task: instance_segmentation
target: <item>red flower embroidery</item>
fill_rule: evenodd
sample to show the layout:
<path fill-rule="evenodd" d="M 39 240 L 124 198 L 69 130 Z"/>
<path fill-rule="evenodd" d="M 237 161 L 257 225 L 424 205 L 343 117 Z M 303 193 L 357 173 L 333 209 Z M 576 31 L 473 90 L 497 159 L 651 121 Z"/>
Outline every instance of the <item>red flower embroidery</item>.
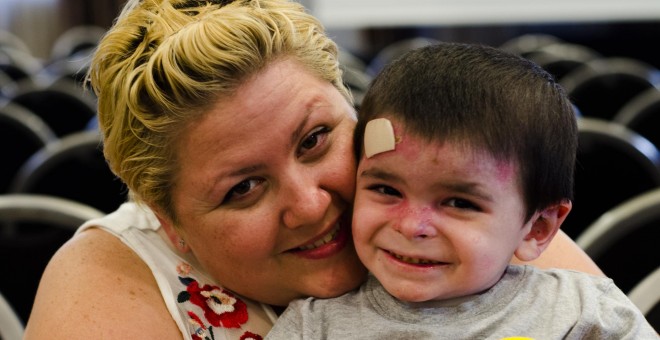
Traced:
<path fill-rule="evenodd" d="M 206 332 L 206 328 L 203 323 L 201 319 L 194 313 L 190 311 L 188 311 L 188 316 L 190 317 L 189 322 L 191 324 L 195 327 L 195 333 L 191 335 L 193 339 L 194 340 L 202 340 L 206 338 L 207 336 Z"/>
<path fill-rule="evenodd" d="M 198 281 L 188 278 L 186 278 L 181 281 L 187 284 L 187 294 L 179 295 L 179 303 L 182 299 L 187 300 L 203 309 L 205 318 L 211 325 L 229 328 L 239 328 L 241 324 L 247 323 L 248 317 L 247 306 L 245 303 L 230 292 L 216 286 L 206 285 L 199 287 Z"/>
<path fill-rule="evenodd" d="M 240 340 L 263 340 L 263 339 L 260 335 L 246 331 L 240 338 Z"/>

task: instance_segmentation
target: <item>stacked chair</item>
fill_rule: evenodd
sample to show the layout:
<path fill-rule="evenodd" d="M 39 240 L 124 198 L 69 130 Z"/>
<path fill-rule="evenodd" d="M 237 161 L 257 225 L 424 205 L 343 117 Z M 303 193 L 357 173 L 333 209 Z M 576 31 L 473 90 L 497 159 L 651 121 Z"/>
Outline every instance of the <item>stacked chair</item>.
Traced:
<path fill-rule="evenodd" d="M 660 239 L 660 151 L 660 71 L 654 66 L 640 60 L 618 56 L 603 56 L 589 48 L 573 45 L 553 36 L 529 34 L 505 42 L 500 48 L 516 53 L 538 63 L 554 76 L 566 90 L 578 114 L 579 135 L 573 208 L 562 228 L 636 304 L 655 328 L 660 332 L 660 249 L 657 244 Z M 564 60 L 560 64 L 554 60 Z"/>

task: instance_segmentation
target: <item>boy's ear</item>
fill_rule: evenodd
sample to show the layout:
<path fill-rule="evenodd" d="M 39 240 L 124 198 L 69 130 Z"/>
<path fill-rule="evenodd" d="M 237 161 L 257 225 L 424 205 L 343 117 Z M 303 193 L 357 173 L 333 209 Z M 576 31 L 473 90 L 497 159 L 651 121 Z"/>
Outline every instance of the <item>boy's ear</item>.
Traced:
<path fill-rule="evenodd" d="M 558 231 L 561 225 L 568 215 L 572 208 L 572 201 L 566 200 L 557 204 L 550 206 L 539 212 L 535 213 L 530 222 L 531 227 L 514 253 L 517 258 L 522 261 L 530 261 L 539 257 L 542 252 L 546 249 Z"/>
<path fill-rule="evenodd" d="M 184 240 L 179 234 L 172 220 L 158 208 L 151 207 L 151 209 L 154 213 L 160 224 L 162 229 L 163 229 L 173 247 L 180 251 L 184 253 L 188 252 L 190 249 Z"/>

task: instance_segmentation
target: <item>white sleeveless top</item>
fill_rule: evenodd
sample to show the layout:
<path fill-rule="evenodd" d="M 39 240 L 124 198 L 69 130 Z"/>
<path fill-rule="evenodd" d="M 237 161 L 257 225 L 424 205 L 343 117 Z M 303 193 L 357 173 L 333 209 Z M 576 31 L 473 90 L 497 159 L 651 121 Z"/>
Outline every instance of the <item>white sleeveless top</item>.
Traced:
<path fill-rule="evenodd" d="M 77 234 L 91 227 L 98 227 L 116 236 L 139 256 L 151 270 L 158 285 L 164 301 L 171 315 L 181 332 L 184 339 L 196 340 L 201 339 L 221 340 L 226 339 L 262 339 L 270 329 L 277 318 L 272 309 L 267 305 L 249 300 L 222 288 L 209 278 L 173 251 L 156 231 L 161 227 L 154 214 L 146 208 L 130 202 L 122 205 L 118 210 L 104 217 L 88 221 L 79 228 Z"/>

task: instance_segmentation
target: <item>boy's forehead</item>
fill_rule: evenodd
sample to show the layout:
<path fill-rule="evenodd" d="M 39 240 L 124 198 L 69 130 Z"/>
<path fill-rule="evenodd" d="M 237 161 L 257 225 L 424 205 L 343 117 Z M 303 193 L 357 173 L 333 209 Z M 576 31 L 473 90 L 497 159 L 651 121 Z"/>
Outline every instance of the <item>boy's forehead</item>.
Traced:
<path fill-rule="evenodd" d="M 464 160 L 471 160 L 474 165 L 480 165 L 491 164 L 491 171 L 498 181 L 506 181 L 518 177 L 520 169 L 517 162 L 509 159 L 502 159 L 494 155 L 484 147 L 473 144 L 471 140 L 460 140 L 439 138 L 435 140 L 428 140 L 408 131 L 400 120 L 395 118 L 380 118 L 369 121 L 365 126 L 364 141 L 365 157 L 370 158 L 390 151 L 394 151 L 413 162 L 418 156 L 418 152 L 429 152 L 434 153 L 434 148 L 444 149 L 442 146 L 452 145 L 451 147 L 461 151 Z M 477 170 L 478 166 L 471 170 Z"/>

